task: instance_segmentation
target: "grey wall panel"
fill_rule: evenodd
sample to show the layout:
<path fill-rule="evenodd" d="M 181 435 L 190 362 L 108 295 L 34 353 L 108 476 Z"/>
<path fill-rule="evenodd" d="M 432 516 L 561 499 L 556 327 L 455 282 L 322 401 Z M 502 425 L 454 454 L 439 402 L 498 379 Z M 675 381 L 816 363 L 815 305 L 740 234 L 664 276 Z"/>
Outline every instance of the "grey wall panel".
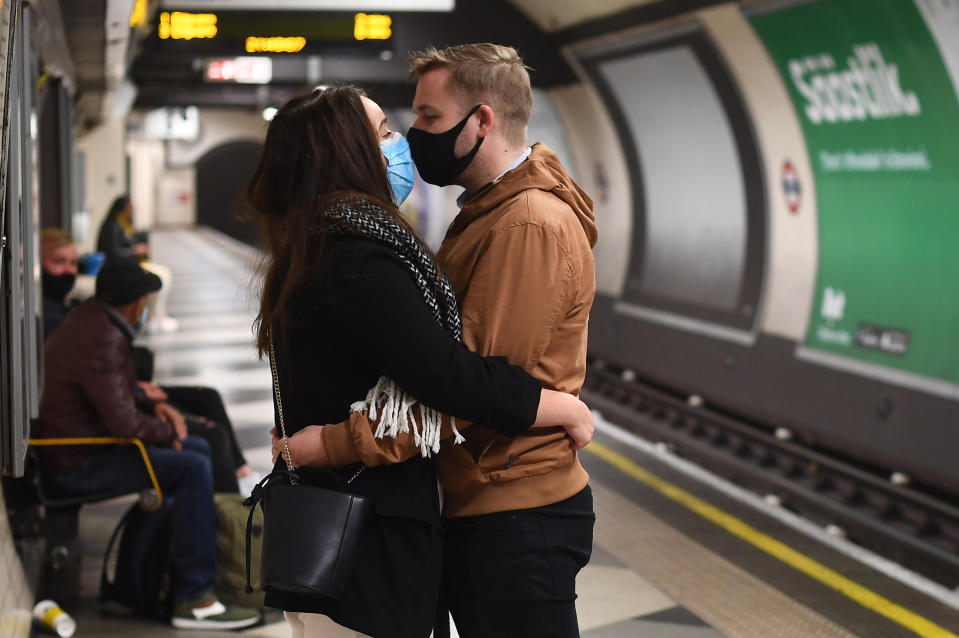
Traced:
<path fill-rule="evenodd" d="M 689 46 L 684 45 L 641 53 L 599 65 L 624 114 L 638 152 L 645 191 L 645 234 L 644 259 L 640 287 L 646 293 L 731 311 L 738 303 L 745 260 L 747 218 L 745 187 L 733 132 L 715 89 Z"/>

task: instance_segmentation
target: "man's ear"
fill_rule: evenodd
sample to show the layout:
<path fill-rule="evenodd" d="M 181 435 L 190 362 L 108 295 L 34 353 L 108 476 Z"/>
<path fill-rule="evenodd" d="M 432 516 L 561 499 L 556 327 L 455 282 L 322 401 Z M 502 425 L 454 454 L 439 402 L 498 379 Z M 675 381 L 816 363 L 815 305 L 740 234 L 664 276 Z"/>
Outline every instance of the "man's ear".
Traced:
<path fill-rule="evenodd" d="M 496 116 L 494 110 L 489 106 L 483 103 L 479 108 L 476 113 L 479 119 L 478 134 L 481 137 L 485 137 L 489 135 L 496 122 Z"/>

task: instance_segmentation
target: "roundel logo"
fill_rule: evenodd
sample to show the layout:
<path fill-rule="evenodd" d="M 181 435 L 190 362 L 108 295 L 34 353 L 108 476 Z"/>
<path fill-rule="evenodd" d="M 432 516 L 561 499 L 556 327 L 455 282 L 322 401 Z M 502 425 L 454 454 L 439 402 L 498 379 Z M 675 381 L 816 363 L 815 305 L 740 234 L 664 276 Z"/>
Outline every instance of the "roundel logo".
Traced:
<path fill-rule="evenodd" d="M 791 213 L 797 213 L 800 204 L 801 188 L 797 173 L 792 163 L 786 160 L 783 165 L 781 178 L 783 191 L 786 203 Z"/>

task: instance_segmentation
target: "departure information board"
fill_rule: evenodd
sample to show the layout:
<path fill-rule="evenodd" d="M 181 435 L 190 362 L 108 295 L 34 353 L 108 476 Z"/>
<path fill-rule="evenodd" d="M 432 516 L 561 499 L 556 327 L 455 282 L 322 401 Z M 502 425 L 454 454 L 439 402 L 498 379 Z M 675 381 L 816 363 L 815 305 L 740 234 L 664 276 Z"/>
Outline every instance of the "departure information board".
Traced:
<path fill-rule="evenodd" d="M 391 46 L 392 30 L 392 19 L 390 15 L 358 12 L 276 12 L 254 11 L 193 12 L 177 10 L 159 12 L 153 45 L 164 51 L 216 56 L 239 55 L 246 53 L 272 53 L 276 54 L 297 53 L 317 55 L 341 53 L 354 55 L 366 53 L 377 55 Z"/>

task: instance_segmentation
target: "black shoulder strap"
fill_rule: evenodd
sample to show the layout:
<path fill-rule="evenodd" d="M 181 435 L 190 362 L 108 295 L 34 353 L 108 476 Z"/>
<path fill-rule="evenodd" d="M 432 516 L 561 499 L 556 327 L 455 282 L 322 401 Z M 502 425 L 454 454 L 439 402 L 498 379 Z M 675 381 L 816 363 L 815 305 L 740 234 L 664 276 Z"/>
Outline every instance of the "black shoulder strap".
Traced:
<path fill-rule="evenodd" d="M 107 571 L 108 562 L 113 550 L 114 544 L 121 533 L 127 526 L 136 509 L 140 508 L 139 504 L 133 504 L 127 511 L 116 526 L 110 537 L 105 551 L 101 569 L 100 594 L 100 601 L 104 602 L 105 593 L 113 584 L 108 580 Z"/>

